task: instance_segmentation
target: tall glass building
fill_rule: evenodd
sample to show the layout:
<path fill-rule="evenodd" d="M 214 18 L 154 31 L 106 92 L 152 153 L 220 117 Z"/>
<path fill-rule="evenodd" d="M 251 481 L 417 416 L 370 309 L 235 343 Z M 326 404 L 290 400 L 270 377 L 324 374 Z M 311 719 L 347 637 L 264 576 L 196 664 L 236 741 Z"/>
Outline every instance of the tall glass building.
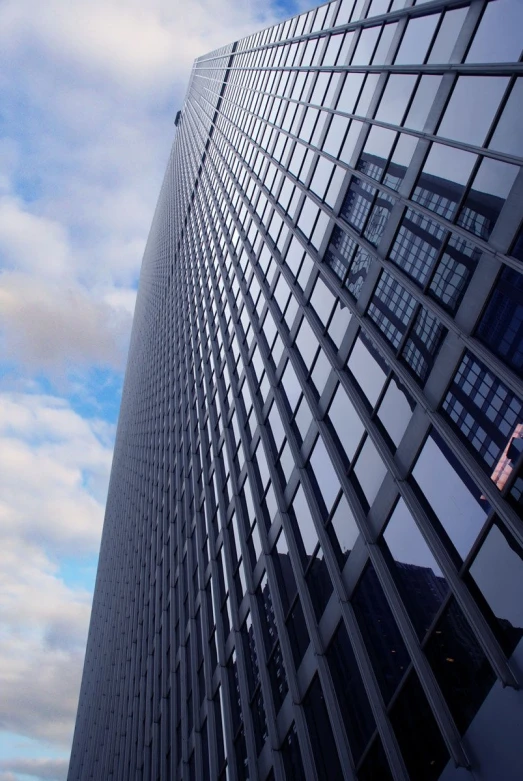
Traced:
<path fill-rule="evenodd" d="M 71 764 L 68 781 L 260 780 L 521 781 L 523 762 L 523 292 L 523 1 L 515 0 L 337 0 L 201 57 L 195 63 L 144 258 L 123 396 Z"/>

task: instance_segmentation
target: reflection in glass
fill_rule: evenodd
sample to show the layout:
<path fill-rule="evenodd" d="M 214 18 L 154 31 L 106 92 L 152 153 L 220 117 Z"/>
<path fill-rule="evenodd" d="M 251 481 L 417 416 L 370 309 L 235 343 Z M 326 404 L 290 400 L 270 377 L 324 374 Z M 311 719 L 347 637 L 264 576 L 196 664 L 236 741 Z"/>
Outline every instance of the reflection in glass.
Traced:
<path fill-rule="evenodd" d="M 368 308 L 368 315 L 374 321 L 385 337 L 395 348 L 399 346 L 418 306 L 416 298 L 412 295 L 396 280 L 387 272 L 383 270 Z"/>
<path fill-rule="evenodd" d="M 353 177 L 341 210 L 340 215 L 346 221 L 357 231 L 361 233 L 365 224 L 368 215 L 377 190 L 367 182 L 357 177 Z"/>
<path fill-rule="evenodd" d="M 302 753 L 300 749 L 296 728 L 294 722 L 291 727 L 284 740 L 280 750 L 283 758 L 283 764 L 286 778 L 293 779 L 300 779 L 305 777 L 305 773 L 302 760 Z"/>
<path fill-rule="evenodd" d="M 410 659 L 398 628 L 372 564 L 368 564 L 354 592 L 351 600 L 368 653 L 385 702 L 389 701 L 410 664 Z"/>
<path fill-rule="evenodd" d="M 332 515 L 327 529 L 340 569 L 342 569 L 359 535 L 359 530 L 353 514 L 343 493 Z"/>
<path fill-rule="evenodd" d="M 406 119 L 404 123 L 405 127 L 411 128 L 419 131 L 423 130 L 441 82 L 442 77 L 434 75 L 423 75 L 420 80 Z"/>
<path fill-rule="evenodd" d="M 410 778 L 414 781 L 436 781 L 449 759 L 449 754 L 416 673 L 411 671 L 404 686 L 390 711 L 390 720 L 394 729 Z"/>
<path fill-rule="evenodd" d="M 514 394 L 481 362 L 469 352 L 466 352 L 441 408 L 461 438 L 501 491 L 512 468 L 514 454 L 511 448 L 515 439 L 519 439 L 519 427 L 523 422 L 523 403 L 519 397 Z"/>
<path fill-rule="evenodd" d="M 481 254 L 478 248 L 458 235 L 452 234 L 446 246 L 445 251 L 437 264 L 436 269 L 429 288 L 429 294 L 435 298 L 447 309 L 452 312 L 456 310 L 467 288 L 473 272 Z"/>
<path fill-rule="evenodd" d="M 523 5 L 520 0 L 503 0 L 503 3 L 491 2 L 487 4 L 479 26 L 476 32 L 466 58 L 466 62 L 476 63 L 505 62 L 518 61 L 522 52 L 521 30 L 523 26 Z"/>
<path fill-rule="evenodd" d="M 480 605 L 484 601 L 487 613 L 492 623 L 496 625 L 496 629 L 507 655 L 511 654 L 523 636 L 523 550 L 503 524 L 496 519 L 483 542 L 469 570 L 470 578 L 481 595 Z"/>
<path fill-rule="evenodd" d="M 476 335 L 495 354 L 516 372 L 519 376 L 523 378 L 523 276 L 505 265 L 495 286 L 477 329 Z"/>
<path fill-rule="evenodd" d="M 321 436 L 319 436 L 310 457 L 310 465 L 315 481 L 323 500 L 327 514 L 329 513 L 340 489 L 340 485 L 329 456 Z"/>
<path fill-rule="evenodd" d="M 468 8 L 464 8 L 448 11 L 445 13 L 434 42 L 428 59 L 428 63 L 446 63 L 450 61 L 451 55 L 462 27 L 463 22 L 468 12 Z"/>
<path fill-rule="evenodd" d="M 463 468 L 435 431 L 428 438 L 417 460 L 412 474 L 417 485 L 422 491 L 429 507 L 436 516 L 461 557 L 466 557 L 483 526 L 489 507 Z"/>
<path fill-rule="evenodd" d="M 448 593 L 448 585 L 435 559 L 405 503 L 403 499 L 400 499 L 384 531 L 383 538 L 391 555 L 393 571 L 401 590 L 402 597 L 419 638 L 423 639 Z"/>
<path fill-rule="evenodd" d="M 424 650 L 459 730 L 464 733 L 495 681 L 495 675 L 484 653 L 466 619 L 454 598 L 452 598 L 437 624 L 435 629 L 425 646 Z"/>
<path fill-rule="evenodd" d="M 505 77 L 477 76 L 460 76 L 454 89 L 452 95 L 437 132 L 441 136 L 463 141 L 469 144 L 481 145 L 484 141 L 509 80 Z M 502 151 L 508 151 L 504 146 Z"/>
<path fill-rule="evenodd" d="M 369 507 L 371 506 L 387 473 L 387 469 L 370 437 L 368 435 L 363 447 L 359 454 L 355 464 L 353 473 L 357 479 L 359 485 L 363 492 L 366 501 Z"/>
<path fill-rule="evenodd" d="M 447 331 L 435 316 L 424 307 L 420 307 L 413 326 L 401 354 L 402 359 L 419 381 L 424 384 L 433 365 L 439 349 Z"/>
<path fill-rule="evenodd" d="M 433 143 L 431 149 L 412 195 L 413 200 L 446 219 L 451 220 L 461 199 L 477 158 L 475 155 L 444 145 Z"/>
<path fill-rule="evenodd" d="M 350 462 L 362 437 L 364 431 L 364 427 L 356 411 L 347 396 L 343 388 L 340 383 L 328 411 L 328 420 L 335 438 L 340 442 L 347 460 Z"/>
<path fill-rule="evenodd" d="M 405 212 L 395 239 L 389 254 L 390 259 L 401 268 L 415 281 L 422 285 L 426 282 L 443 243 L 446 233 L 445 229 L 438 223 L 420 212 L 408 208 Z"/>
<path fill-rule="evenodd" d="M 357 764 L 375 729 L 375 722 L 348 635 L 343 623 L 340 623 L 328 648 L 326 654 L 327 660 L 338 702 L 349 741 L 354 762 Z"/>
<path fill-rule="evenodd" d="M 488 158 L 484 158 L 474 179 L 470 190 L 461 209 L 458 220 L 458 224 L 487 241 L 494 227 L 506 199 L 520 169 L 515 166 Z"/>
<path fill-rule="evenodd" d="M 415 402 L 410 396 L 405 388 L 394 375 L 390 380 L 385 394 L 378 409 L 378 419 L 395 446 L 399 446 L 404 433 L 410 421 L 415 406 Z"/>
<path fill-rule="evenodd" d="M 364 332 L 360 331 L 350 355 L 347 366 L 371 406 L 374 407 L 384 385 L 389 369 L 388 364 Z"/>
<path fill-rule="evenodd" d="M 303 701 L 303 706 L 317 770 L 318 778 L 331 779 L 342 779 L 343 775 L 324 697 L 318 675 L 315 675 Z"/>
<path fill-rule="evenodd" d="M 523 103 L 523 78 L 518 78 L 515 83 L 488 147 L 523 158 L 523 112 L 521 112 L 521 106 Z"/>
<path fill-rule="evenodd" d="M 432 40 L 433 35 L 439 20 L 439 14 L 432 14 L 434 15 L 423 16 L 409 20 L 407 27 L 397 54 L 395 58 L 395 64 L 418 64 L 424 62 L 428 48 Z"/>
<path fill-rule="evenodd" d="M 397 125 L 401 124 L 417 78 L 415 75 L 399 74 L 391 74 L 389 77 L 375 116 L 377 120 Z"/>

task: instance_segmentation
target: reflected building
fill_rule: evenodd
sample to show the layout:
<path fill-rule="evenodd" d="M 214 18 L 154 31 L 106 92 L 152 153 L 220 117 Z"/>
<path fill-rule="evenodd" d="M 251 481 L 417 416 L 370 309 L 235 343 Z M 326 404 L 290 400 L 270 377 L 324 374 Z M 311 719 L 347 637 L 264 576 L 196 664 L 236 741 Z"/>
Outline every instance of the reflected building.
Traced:
<path fill-rule="evenodd" d="M 176 115 L 176 135 L 144 256 L 117 436 L 68 781 L 202 779 L 413 781 L 519 781 L 523 759 L 519 726 L 523 661 L 523 386 L 523 252 L 522 3 L 518 0 L 407 2 L 403 0 L 335 0 L 196 59 L 183 109 Z"/>

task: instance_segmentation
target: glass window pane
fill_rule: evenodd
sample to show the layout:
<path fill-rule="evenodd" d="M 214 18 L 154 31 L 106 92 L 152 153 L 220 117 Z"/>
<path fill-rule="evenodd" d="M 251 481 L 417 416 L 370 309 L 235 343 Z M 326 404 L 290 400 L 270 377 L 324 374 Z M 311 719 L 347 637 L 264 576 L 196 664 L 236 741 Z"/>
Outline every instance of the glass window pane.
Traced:
<path fill-rule="evenodd" d="M 434 618 L 438 612 L 448 592 L 448 585 L 435 559 L 405 503 L 403 499 L 400 499 L 384 531 L 383 538 L 394 562 L 394 573 L 400 585 L 403 599 L 420 640 L 425 636 Z"/>
<path fill-rule="evenodd" d="M 368 564 L 352 596 L 352 602 L 368 653 L 385 702 L 389 701 L 410 664 L 410 659 L 398 628 L 372 564 Z"/>
<path fill-rule="evenodd" d="M 303 701 L 303 705 L 315 763 L 319 778 L 330 778 L 335 779 L 344 777 L 340 763 L 324 697 L 319 679 L 316 674 Z"/>
<path fill-rule="evenodd" d="M 523 275 L 508 267 L 504 267 L 492 293 L 487 306 L 478 325 L 477 336 L 495 354 L 521 377 L 523 377 Z"/>
<path fill-rule="evenodd" d="M 450 220 L 453 216 L 460 201 L 477 159 L 476 155 L 439 144 L 432 144 L 431 149 L 412 195 L 412 199 L 443 217 Z"/>
<path fill-rule="evenodd" d="M 364 432 L 364 426 L 341 385 L 339 385 L 328 411 L 328 420 L 332 427 L 332 431 L 341 444 L 347 459 L 350 461 L 354 454 Z"/>
<path fill-rule="evenodd" d="M 488 3 L 466 58 L 466 62 L 481 63 L 518 61 L 522 50 L 521 29 L 523 29 L 523 4 L 518 0 L 504 0 L 503 3 L 494 2 Z"/>
<path fill-rule="evenodd" d="M 396 735 L 406 766 L 411 778 L 426 781 L 437 781 L 449 759 L 448 752 L 426 697 L 420 684 L 417 675 L 412 671 L 390 712 L 390 719 Z"/>
<path fill-rule="evenodd" d="M 432 433 L 427 440 L 417 460 L 412 474 L 417 484 L 421 488 L 429 505 L 439 520 L 462 558 L 466 557 L 483 526 L 489 508 L 480 492 L 440 438 Z"/>
<path fill-rule="evenodd" d="M 386 392 L 378 409 L 378 418 L 387 433 L 396 447 L 399 445 L 412 416 L 413 411 L 415 407 L 415 403 L 408 393 L 406 389 L 394 375 L 390 381 Z"/>
<path fill-rule="evenodd" d="M 328 663 L 336 694 L 355 763 L 359 760 L 375 729 L 375 722 L 348 635 L 343 623 L 340 623 L 326 653 Z"/>
<path fill-rule="evenodd" d="M 433 45 L 428 59 L 428 63 L 448 63 L 455 45 L 463 23 L 468 11 L 467 7 L 446 12 Z"/>
<path fill-rule="evenodd" d="M 365 443 L 357 459 L 354 469 L 354 473 L 370 507 L 376 496 L 386 474 L 387 470 L 372 440 L 368 435 Z"/>
<path fill-rule="evenodd" d="M 359 535 L 359 530 L 353 514 L 344 495 L 342 495 L 335 509 L 329 524 L 328 529 L 329 536 L 335 552 L 340 568 L 342 568 L 350 553 Z"/>
<path fill-rule="evenodd" d="M 483 542 L 470 568 L 470 576 L 486 602 L 497 624 L 498 633 L 501 637 L 506 653 L 510 655 L 523 635 L 523 550 L 504 526 L 496 520 Z"/>
<path fill-rule="evenodd" d="M 438 135 L 466 142 L 470 144 L 481 145 L 491 125 L 508 83 L 508 78 L 504 77 L 478 76 L 460 76 L 455 87 L 438 130 Z M 508 151 L 504 146 L 503 151 Z"/>
<path fill-rule="evenodd" d="M 395 59 L 395 64 L 416 64 L 424 62 L 427 51 L 430 44 L 440 16 L 434 13 L 433 15 L 418 17 L 409 21 L 399 49 Z"/>
<path fill-rule="evenodd" d="M 498 161 L 484 158 L 476 174 L 469 192 L 462 207 L 458 220 L 458 224 L 487 241 L 495 225 L 502 208 L 519 171 L 519 167 Z"/>
<path fill-rule="evenodd" d="M 488 146 L 505 153 L 523 157 L 523 113 L 520 108 L 523 103 L 523 78 L 518 78 L 510 94 L 509 98 L 497 125 L 493 136 Z"/>
<path fill-rule="evenodd" d="M 466 730 L 495 681 L 495 675 L 482 649 L 457 603 L 453 597 L 449 603 L 424 649 L 458 728 L 462 734 Z"/>
<path fill-rule="evenodd" d="M 421 131 L 423 130 L 430 110 L 432 106 L 441 82 L 441 76 L 434 75 L 423 75 L 419 83 L 415 95 L 404 124 L 407 127 Z"/>
<path fill-rule="evenodd" d="M 376 119 L 385 122 L 397 125 L 400 125 L 404 115 L 414 87 L 417 78 L 415 75 L 399 74 L 391 74 L 388 79 L 385 90 L 380 101 L 376 115 Z"/>
<path fill-rule="evenodd" d="M 371 406 L 374 407 L 384 385 L 389 368 L 387 363 L 372 341 L 365 336 L 364 331 L 360 331 L 349 358 L 347 366 Z"/>
<path fill-rule="evenodd" d="M 320 435 L 317 440 L 310 458 L 310 463 L 315 481 L 323 499 L 327 513 L 329 514 L 333 504 L 340 490 L 340 485 L 324 443 Z"/>

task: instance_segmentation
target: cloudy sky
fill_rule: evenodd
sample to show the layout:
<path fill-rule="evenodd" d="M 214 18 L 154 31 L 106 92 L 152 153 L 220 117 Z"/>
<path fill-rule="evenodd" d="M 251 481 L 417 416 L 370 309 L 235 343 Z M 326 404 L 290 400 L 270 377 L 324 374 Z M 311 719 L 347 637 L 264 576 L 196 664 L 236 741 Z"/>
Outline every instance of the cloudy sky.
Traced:
<path fill-rule="evenodd" d="M 124 366 L 142 254 L 174 133 L 173 118 L 183 99 L 192 61 L 197 56 L 315 4 L 312 0 L 147 0 L 0 0 L 0 695 L 0 781 L 62 781 L 66 778 Z"/>

